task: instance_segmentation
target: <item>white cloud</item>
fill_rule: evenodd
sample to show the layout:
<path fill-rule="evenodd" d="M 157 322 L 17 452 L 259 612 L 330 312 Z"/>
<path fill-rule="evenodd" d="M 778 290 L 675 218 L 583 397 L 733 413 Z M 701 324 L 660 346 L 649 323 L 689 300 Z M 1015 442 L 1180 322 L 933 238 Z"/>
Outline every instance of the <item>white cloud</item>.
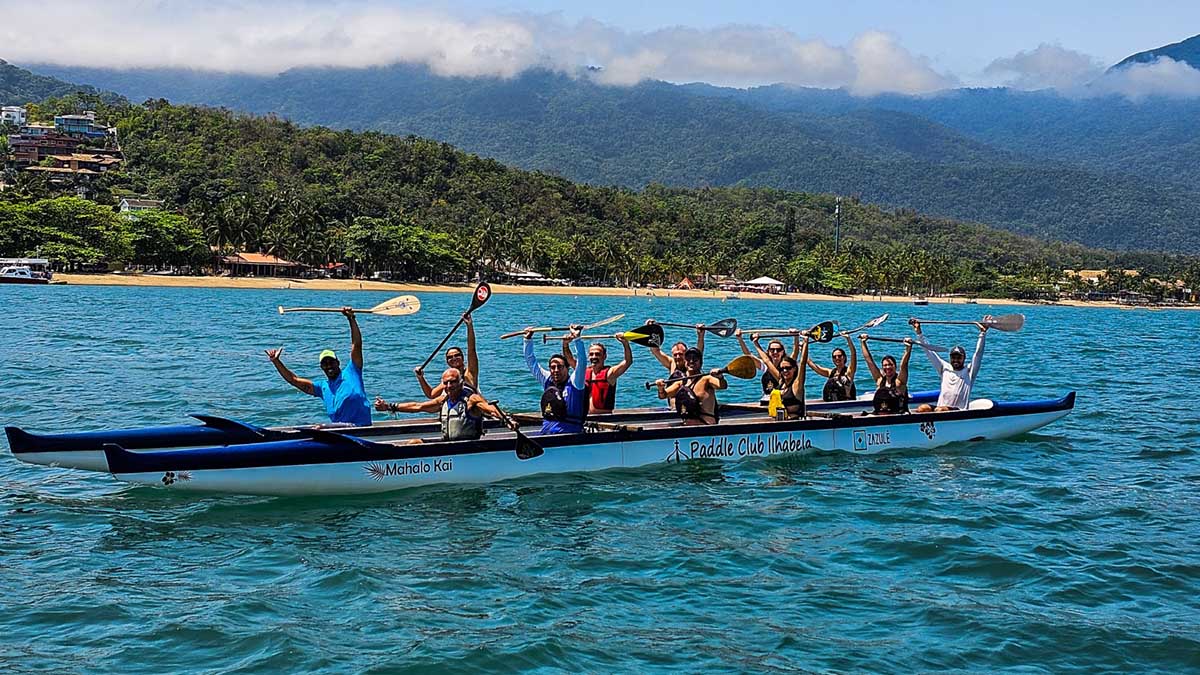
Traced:
<path fill-rule="evenodd" d="M 1093 80 L 1103 72 L 1103 64 L 1093 57 L 1061 46 L 1043 43 L 1031 51 L 1022 51 L 1010 57 L 996 59 L 984 69 L 984 74 L 1005 86 L 1027 90 L 1054 88 L 1066 91 L 1082 86 Z"/>
<path fill-rule="evenodd" d="M 48 10 L 43 4 L 5 1 L 0 36 L 0 57 L 14 62 L 122 68 L 181 67 L 220 71 L 271 74 L 306 66 L 363 67 L 405 62 L 425 64 L 440 75 L 510 77 L 535 65 L 572 73 L 587 65 L 604 66 L 597 79 L 610 84 L 629 84 L 652 78 L 676 82 L 699 81 L 736 86 L 782 82 L 798 85 L 845 88 L 861 96 L 884 92 L 923 93 L 954 85 L 956 80 L 933 70 L 926 59 L 911 54 L 887 34 L 868 31 L 843 48 L 774 27 L 734 25 L 705 29 L 670 27 L 647 32 L 626 31 L 592 20 L 569 23 L 559 15 L 501 14 L 470 16 L 384 4 L 383 0 L 313 2 L 286 0 L 235 3 L 219 1 L 56 0 L 52 15 L 71 18 L 71 35 L 53 40 L 27 26 L 44 25 Z"/>
<path fill-rule="evenodd" d="M 1189 98 L 1200 97 L 1200 71 L 1184 62 L 1165 57 L 1160 57 L 1154 61 L 1147 63 L 1132 63 L 1110 71 L 1090 85 L 1087 92 L 1092 95 L 1103 95 L 1118 94 L 1134 100 L 1157 96 L 1176 98 Z"/>

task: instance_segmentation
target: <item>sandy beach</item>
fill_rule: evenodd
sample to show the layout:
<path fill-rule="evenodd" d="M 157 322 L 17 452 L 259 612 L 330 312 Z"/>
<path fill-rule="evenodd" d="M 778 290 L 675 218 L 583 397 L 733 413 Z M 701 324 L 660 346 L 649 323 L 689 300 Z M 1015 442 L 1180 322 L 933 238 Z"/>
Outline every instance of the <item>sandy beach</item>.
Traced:
<path fill-rule="evenodd" d="M 169 287 L 346 291 L 393 291 L 397 293 L 436 292 L 468 292 L 473 286 L 469 284 L 449 285 L 345 279 L 296 279 L 265 277 L 169 276 L 147 274 L 62 274 L 55 274 L 54 281 L 74 285 L 150 286 Z M 604 287 L 575 287 L 492 284 L 492 292 L 502 294 L 528 294 L 617 296 L 679 298 L 727 298 L 724 291 L 660 289 L 651 290 Z M 834 295 L 807 293 L 768 294 L 744 292 L 727 302 L 754 301 L 781 301 L 884 302 L 913 304 L 910 296 Z M 1084 307 L 1121 307 L 1117 303 L 1062 300 L 1057 305 Z M 1035 304 L 1011 299 L 981 299 L 977 303 L 984 305 L 1028 305 Z M 961 297 L 928 297 L 929 304 L 966 304 L 966 299 Z M 1184 310 L 1197 307 L 1179 307 Z"/>

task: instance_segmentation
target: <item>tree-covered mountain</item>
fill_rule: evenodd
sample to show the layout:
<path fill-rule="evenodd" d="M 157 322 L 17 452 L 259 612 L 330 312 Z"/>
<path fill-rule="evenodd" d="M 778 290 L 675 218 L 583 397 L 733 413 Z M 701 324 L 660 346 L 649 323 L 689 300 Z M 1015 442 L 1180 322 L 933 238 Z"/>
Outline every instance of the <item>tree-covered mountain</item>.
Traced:
<path fill-rule="evenodd" d="M 867 201 L 993 224 L 1023 233 L 1102 246 L 1185 251 L 1200 251 L 1200 193 L 1193 182 L 1151 169 L 1159 161 L 1182 155 L 1197 142 L 1170 111 L 1111 126 L 1133 104 L 1112 102 L 1088 120 L 1083 104 L 1048 94 L 967 90 L 932 98 L 890 97 L 857 100 L 845 93 L 777 87 L 742 91 L 647 82 L 633 87 L 610 87 L 556 73 L 532 70 L 512 79 L 436 77 L 423 67 L 399 65 L 364 69 L 297 69 L 271 77 L 171 71 L 106 71 L 74 69 L 56 71 L 117 89 L 137 99 L 149 95 L 280 115 L 297 122 L 427 136 L 525 168 L 553 172 L 578 181 L 639 187 L 654 182 L 675 186 L 740 185 L 859 195 Z M 1100 138 L 1093 153 L 1079 148 L 1088 134 Z M 1123 137 L 1141 138 L 1133 147 L 1122 147 Z M 1197 171 L 1183 159 L 1179 174 Z M 1146 120 L 1140 136 L 1126 133 Z"/>
<path fill-rule="evenodd" d="M 22 105 L 43 100 L 50 97 L 58 97 L 73 93 L 82 93 L 98 95 L 107 102 L 116 103 L 123 99 L 119 95 L 108 92 L 101 92 L 92 86 L 75 84 L 45 75 L 38 75 L 0 59 L 0 105 Z"/>
<path fill-rule="evenodd" d="M 1010 294 L 1034 284 L 1057 281 L 1064 267 L 1138 267 L 1157 275 L 1200 276 L 1195 261 L 1157 255 L 1116 254 L 1071 244 L 1048 243 L 983 226 L 923 216 L 908 210 L 891 210 L 849 199 L 842 201 L 842 248 L 832 246 L 834 196 L 747 188 L 683 189 L 652 185 L 641 191 L 577 184 L 556 176 L 516 169 L 426 139 L 298 126 L 280 119 L 150 101 L 143 105 L 110 107 L 89 99 L 43 102 L 46 115 L 90 105 L 117 127 L 127 158 L 126 170 L 106 173 L 90 184 L 100 204 L 50 193 L 37 174 L 23 171 L 0 197 L 0 255 L 18 255 L 38 249 L 66 262 L 100 259 L 155 264 L 202 264 L 213 247 L 270 253 L 316 265 L 336 260 L 354 261 L 361 270 L 393 270 L 408 278 L 463 274 L 495 260 L 510 260 L 551 275 L 574 279 L 654 283 L 714 273 L 769 274 L 806 289 L 844 291 L 880 289 Z M 108 205 L 117 189 L 161 197 L 178 217 L 121 219 Z"/>
<path fill-rule="evenodd" d="M 1163 57 L 1187 63 L 1192 67 L 1200 69 L 1200 34 L 1182 41 L 1131 55 L 1112 67 L 1115 70 L 1132 63 L 1149 63 Z"/>

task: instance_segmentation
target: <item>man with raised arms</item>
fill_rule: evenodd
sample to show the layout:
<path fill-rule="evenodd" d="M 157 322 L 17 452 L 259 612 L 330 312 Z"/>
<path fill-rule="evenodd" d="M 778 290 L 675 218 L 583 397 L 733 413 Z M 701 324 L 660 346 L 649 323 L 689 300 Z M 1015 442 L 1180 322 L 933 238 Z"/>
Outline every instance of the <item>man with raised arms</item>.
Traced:
<path fill-rule="evenodd" d="M 445 353 L 445 360 L 447 367 L 456 369 L 462 374 L 465 384 L 475 391 L 479 391 L 479 366 L 476 348 L 476 340 L 472 315 L 468 313 L 462 318 L 467 328 L 467 348 L 465 365 L 463 351 L 459 346 L 450 346 Z M 425 379 L 423 368 L 419 366 L 414 368 L 414 372 L 425 396 L 430 399 L 436 399 L 442 392 L 442 384 L 431 387 Z"/>
<path fill-rule="evenodd" d="M 615 407 L 615 400 L 618 378 L 628 370 L 634 359 L 630 343 L 622 333 L 617 333 L 613 336 L 623 345 L 624 352 L 622 360 L 613 366 L 606 366 L 607 350 L 601 342 L 595 342 L 589 346 L 587 352 L 588 366 L 585 371 L 585 380 L 589 401 L 589 415 L 611 414 Z M 568 338 L 564 338 L 562 354 L 571 368 L 577 368 L 577 363 L 570 351 Z"/>
<path fill-rule="evenodd" d="M 321 398 L 332 422 L 360 426 L 370 426 L 372 422 L 370 407 L 364 388 L 362 371 L 363 365 L 362 337 L 353 308 L 343 307 L 341 312 L 349 321 L 352 342 L 351 351 L 351 363 L 343 368 L 334 351 L 327 349 L 319 354 L 319 364 L 326 378 L 311 380 L 299 377 L 283 364 L 281 357 L 283 347 L 266 350 L 266 354 L 283 379 L 297 389 L 309 395 Z"/>
<path fill-rule="evenodd" d="M 482 416 L 504 419 L 499 410 L 480 395 L 471 387 L 465 384 L 462 372 L 451 366 L 443 372 L 438 388 L 440 392 L 433 398 L 425 401 L 388 403 L 382 397 L 377 397 L 374 404 L 375 409 L 382 412 L 403 413 L 428 413 L 437 412 L 441 426 L 441 438 L 446 441 L 477 440 L 483 435 Z"/>
<path fill-rule="evenodd" d="M 918 407 L 916 412 L 963 410 L 968 407 L 971 392 L 980 368 L 988 325 L 981 323 L 974 324 L 980 329 L 974 353 L 969 366 L 965 365 L 965 349 L 960 344 L 951 348 L 949 363 L 931 349 L 922 332 L 920 321 L 911 318 L 909 322 L 917 336 L 917 344 L 921 346 L 940 377 L 940 391 L 936 408 L 925 403 Z"/>
<path fill-rule="evenodd" d="M 581 433 L 589 408 L 584 369 L 578 367 L 572 372 L 566 359 L 560 354 L 555 354 L 548 360 L 548 369 L 540 367 L 534 352 L 532 327 L 527 327 L 524 333 L 523 348 L 526 365 L 542 387 L 541 408 L 543 419 L 542 434 Z M 579 337 L 581 326 L 573 326 L 569 333 L 570 345 L 577 363 L 582 362 L 585 357 L 583 343 Z"/>
<path fill-rule="evenodd" d="M 684 342 L 680 341 L 672 345 L 669 356 L 663 353 L 660 347 L 653 345 L 649 346 L 650 353 L 670 372 L 668 379 L 684 375 L 687 371 L 684 355 L 688 347 Z M 702 324 L 696 324 L 697 340 L 695 348 L 703 352 L 705 332 Z M 646 324 L 655 324 L 655 319 L 647 319 Z"/>
<path fill-rule="evenodd" d="M 713 369 L 707 374 L 702 374 L 701 370 L 703 363 L 702 352 L 693 346 L 685 350 L 684 359 L 686 366 L 686 379 L 670 383 L 661 378 L 656 381 L 658 399 L 673 399 L 676 410 L 682 419 L 684 425 L 716 425 L 719 421 L 719 411 L 716 391 L 729 387 L 721 369 Z"/>

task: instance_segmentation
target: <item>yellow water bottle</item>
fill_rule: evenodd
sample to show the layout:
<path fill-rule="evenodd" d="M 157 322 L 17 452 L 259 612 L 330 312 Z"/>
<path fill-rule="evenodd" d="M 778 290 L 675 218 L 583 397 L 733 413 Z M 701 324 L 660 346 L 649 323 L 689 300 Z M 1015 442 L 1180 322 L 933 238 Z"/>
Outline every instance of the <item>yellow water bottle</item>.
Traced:
<path fill-rule="evenodd" d="M 782 403 L 781 393 L 779 389 L 773 389 L 769 394 L 768 411 L 769 415 L 779 421 L 783 421 L 786 416 L 786 411 Z"/>

